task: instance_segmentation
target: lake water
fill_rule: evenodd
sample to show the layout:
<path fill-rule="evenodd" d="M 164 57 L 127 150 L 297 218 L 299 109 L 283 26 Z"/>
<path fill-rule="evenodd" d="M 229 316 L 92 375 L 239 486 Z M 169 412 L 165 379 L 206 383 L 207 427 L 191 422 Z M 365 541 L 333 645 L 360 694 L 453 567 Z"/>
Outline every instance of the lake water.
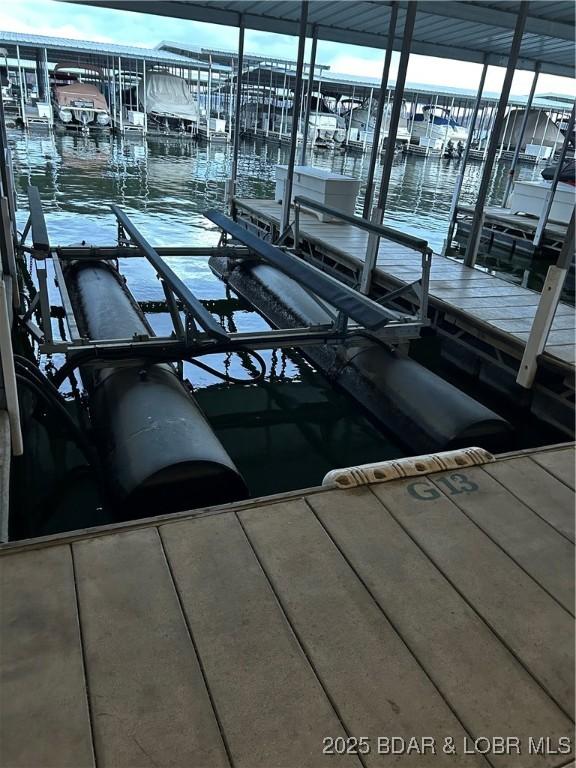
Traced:
<path fill-rule="evenodd" d="M 218 145 L 206 146 L 172 138 L 124 139 L 71 134 L 50 136 L 9 132 L 17 187 L 20 230 L 27 217 L 26 188 L 31 184 L 39 188 L 52 245 L 84 241 L 94 244 L 114 244 L 118 231 L 109 205 L 118 203 L 153 245 L 213 246 L 218 242 L 219 231 L 201 215 L 208 208 L 224 208 L 224 186 L 230 174 L 232 148 Z M 269 370 L 264 384 L 229 385 L 188 364 L 185 371 L 208 418 L 247 481 L 253 496 L 319 484 L 326 471 L 336 467 L 381 460 L 406 454 L 411 449 L 375 427 L 350 399 L 333 389 L 299 354 L 280 351 L 264 354 Z M 394 162 L 385 223 L 426 238 L 437 252 L 442 249 L 459 161 L 401 155 Z M 222 321 L 243 331 L 267 327 L 265 321 L 240 302 L 230 301 L 224 285 L 212 275 L 204 258 L 168 260 L 201 300 L 217 300 Z M 241 144 L 238 195 L 248 197 L 273 197 L 275 164 L 287 162 L 288 149 L 250 140 Z M 151 267 L 141 259 L 130 259 L 121 264 L 131 290 L 139 301 L 164 299 L 162 291 Z M 317 151 L 310 157 L 312 163 L 365 180 L 369 155 Z M 466 171 L 461 200 L 473 204 L 482 166 L 472 161 Z M 488 202 L 499 204 L 506 180 L 507 164 L 497 165 Z M 215 357 L 209 362 L 240 376 L 249 374 L 237 356 Z M 157 333 L 169 332 L 169 316 L 155 313 L 149 318 Z M 531 167 L 520 167 L 519 178 L 532 178 L 539 172 Z M 521 280 L 521 271 L 511 279 Z"/>

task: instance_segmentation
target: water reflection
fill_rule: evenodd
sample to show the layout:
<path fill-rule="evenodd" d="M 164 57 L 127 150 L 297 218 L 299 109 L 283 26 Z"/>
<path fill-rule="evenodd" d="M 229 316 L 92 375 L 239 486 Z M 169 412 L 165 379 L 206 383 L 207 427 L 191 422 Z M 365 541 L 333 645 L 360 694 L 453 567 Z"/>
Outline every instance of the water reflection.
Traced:
<path fill-rule="evenodd" d="M 69 134 L 47 137 L 13 132 L 10 136 L 15 158 L 19 196 L 24 206 L 26 185 L 32 183 L 39 187 L 46 210 L 50 233 L 55 242 L 70 242 L 81 227 L 84 239 L 97 243 L 109 242 L 115 235 L 115 225 L 109 214 L 109 206 L 113 201 L 122 205 L 156 244 L 205 245 L 214 243 L 214 228 L 201 216 L 204 209 L 223 206 L 225 183 L 230 174 L 231 147 L 223 145 L 199 145 L 191 141 L 167 137 L 121 139 L 109 136 L 98 137 Z M 441 250 L 447 227 L 452 192 L 461 161 L 431 157 L 399 156 L 394 160 L 386 216 L 389 224 L 428 239 L 435 251 Z M 238 193 L 240 197 L 272 197 L 274 189 L 275 164 L 288 162 L 288 148 L 253 140 L 243 142 L 240 151 Z M 366 180 L 369 156 L 358 153 L 315 151 L 310 159 L 313 164 Z M 471 160 L 466 169 L 461 198 L 463 203 L 473 204 L 481 175 L 482 165 Z M 496 167 L 488 197 L 489 204 L 500 204 L 505 187 L 508 165 L 500 162 Z M 539 176 L 538 168 L 520 165 L 519 179 L 531 179 Z M 63 213 L 82 214 L 82 222 L 75 222 L 69 217 L 59 217 Z M 375 178 L 380 179 L 380 163 Z"/>
<path fill-rule="evenodd" d="M 26 189 L 31 183 L 39 188 L 53 245 L 85 241 L 96 245 L 116 242 L 116 224 L 109 205 L 117 202 L 154 245 L 214 246 L 218 241 L 220 232 L 201 215 L 207 208 L 224 206 L 225 184 L 231 169 L 231 147 L 221 145 L 203 146 L 190 141 L 166 137 L 134 138 L 97 137 L 72 134 L 45 136 L 13 132 L 8 136 L 13 150 L 19 208 L 18 221 L 21 230 L 27 215 Z M 228 385 L 187 363 L 184 370 L 194 387 L 197 398 L 224 444 L 247 479 L 254 495 L 317 484 L 328 469 L 403 455 L 408 449 L 376 429 L 347 397 L 333 390 L 300 355 L 286 351 L 263 352 L 268 371 L 265 384 Z M 428 239 L 435 250 L 441 250 L 447 226 L 452 190 L 460 162 L 407 156 L 394 159 L 387 212 L 387 223 Z M 247 332 L 268 327 L 263 319 L 227 294 L 226 287 L 210 273 L 206 258 L 173 258 L 169 263 L 226 326 Z M 239 160 L 239 197 L 272 197 L 275 183 L 274 165 L 288 162 L 288 148 L 251 140 L 242 143 Z M 143 259 L 122 259 L 121 269 L 138 301 L 159 302 L 165 298 L 152 268 Z M 368 157 L 354 153 L 314 152 L 310 162 L 366 180 Z M 205 361 L 237 377 L 248 377 L 251 371 L 247 360 L 236 355 L 218 356 Z M 481 172 L 480 165 L 471 163 L 465 173 L 462 202 L 473 202 Z M 506 181 L 506 166 L 498 166 L 490 191 L 489 202 L 498 203 Z M 149 317 L 156 334 L 170 333 L 170 317 L 164 312 L 150 312 Z M 520 168 L 520 178 L 532 178 L 536 171 L 531 168 Z M 57 300 L 51 285 L 51 299 Z"/>

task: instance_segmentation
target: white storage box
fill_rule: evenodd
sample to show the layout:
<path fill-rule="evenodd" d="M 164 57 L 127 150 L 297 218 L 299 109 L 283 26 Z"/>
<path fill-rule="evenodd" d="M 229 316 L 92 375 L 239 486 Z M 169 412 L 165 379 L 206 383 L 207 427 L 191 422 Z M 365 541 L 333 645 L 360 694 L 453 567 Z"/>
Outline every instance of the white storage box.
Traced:
<path fill-rule="evenodd" d="M 224 133 L 226 130 L 226 120 L 217 118 L 209 118 L 209 128 L 211 132 L 220 132 Z"/>
<path fill-rule="evenodd" d="M 547 159 L 551 156 L 552 152 L 552 147 L 545 146 L 534 144 L 526 144 L 525 148 L 524 153 L 538 159 Z"/>
<path fill-rule="evenodd" d="M 126 121 L 128 125 L 142 127 L 144 126 L 144 113 L 139 111 L 131 110 L 126 110 Z"/>
<path fill-rule="evenodd" d="M 524 213 L 539 218 L 543 211 L 546 198 L 552 182 L 543 181 L 539 182 L 532 182 L 518 181 L 514 183 L 513 191 L 510 198 L 509 207 L 512 213 Z M 557 186 L 549 216 L 549 220 L 565 224 L 569 223 L 575 204 L 575 187 L 569 184 L 559 182 Z"/>
<path fill-rule="evenodd" d="M 291 201 L 297 196 L 303 196 L 350 215 L 355 213 L 356 200 L 360 189 L 360 181 L 353 178 L 334 173 L 326 169 L 309 166 L 295 166 Z M 287 175 L 287 165 L 276 165 L 276 181 L 275 200 L 280 203 L 283 199 Z M 322 221 L 332 221 L 338 220 L 325 214 L 312 211 Z"/>
<path fill-rule="evenodd" d="M 38 113 L 38 118 L 50 118 L 51 112 L 50 105 L 45 103 L 37 102 L 36 105 Z"/>

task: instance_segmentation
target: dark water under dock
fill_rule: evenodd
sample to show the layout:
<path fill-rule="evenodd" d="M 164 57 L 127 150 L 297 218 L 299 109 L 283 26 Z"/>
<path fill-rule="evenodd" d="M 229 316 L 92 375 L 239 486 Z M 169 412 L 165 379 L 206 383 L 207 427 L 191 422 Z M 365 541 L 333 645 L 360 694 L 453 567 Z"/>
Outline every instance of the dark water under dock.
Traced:
<path fill-rule="evenodd" d="M 39 187 L 53 246 L 84 241 L 94 244 L 114 244 L 117 235 L 115 220 L 108 207 L 115 202 L 128 214 L 152 245 L 215 246 L 220 234 L 201 214 L 209 207 L 224 207 L 224 184 L 230 173 L 231 148 L 222 145 L 204 146 L 171 138 L 125 139 L 76 135 L 26 135 L 14 131 L 8 136 L 12 145 L 19 206 L 18 222 L 21 230 L 27 214 L 26 189 L 30 183 Z M 264 352 L 268 370 L 265 384 L 229 385 L 188 364 L 185 371 L 208 418 L 247 481 L 253 496 L 319 484 L 325 472 L 333 468 L 405 455 L 411 449 L 376 428 L 350 399 L 336 391 L 298 353 Z M 427 238 L 436 252 L 442 250 L 453 186 L 458 170 L 458 161 L 408 156 L 395 160 L 386 223 Z M 169 261 L 200 298 L 206 301 L 228 329 L 253 330 L 267 326 L 258 315 L 226 293 L 226 287 L 211 274 L 205 258 L 174 258 Z M 275 164 L 287 162 L 287 149 L 249 140 L 241 144 L 238 196 L 273 197 Z M 120 265 L 138 301 L 161 301 L 165 297 L 152 269 L 144 260 L 130 259 Z M 365 178 L 369 156 L 352 153 L 316 152 L 309 160 L 338 172 Z M 205 361 L 240 378 L 250 374 L 238 356 L 216 356 Z M 481 173 L 481 164 L 469 163 L 461 202 L 473 202 Z M 498 204 L 506 181 L 507 165 L 500 164 L 492 186 L 488 202 Z M 148 316 L 157 333 L 170 332 L 169 315 L 154 312 Z M 520 168 L 520 178 L 532 178 L 540 172 L 532 167 Z M 523 273 L 522 268 L 510 278 L 520 283 Z"/>

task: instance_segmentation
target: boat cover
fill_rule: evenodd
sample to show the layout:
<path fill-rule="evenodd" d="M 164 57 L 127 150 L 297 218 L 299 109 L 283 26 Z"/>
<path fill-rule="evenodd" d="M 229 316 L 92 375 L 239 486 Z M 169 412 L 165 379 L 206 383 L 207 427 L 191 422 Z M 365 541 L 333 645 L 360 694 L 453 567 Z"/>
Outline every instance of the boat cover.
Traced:
<path fill-rule="evenodd" d="M 104 96 L 95 85 L 79 82 L 69 85 L 56 87 L 55 92 L 55 96 L 58 106 L 73 109 L 85 109 L 108 112 L 108 106 Z"/>
<path fill-rule="evenodd" d="M 174 117 L 197 122 L 199 114 L 197 102 L 193 97 L 185 81 L 181 78 L 166 72 L 153 72 L 147 74 L 146 91 L 146 106 L 149 113 L 170 117 Z"/>

